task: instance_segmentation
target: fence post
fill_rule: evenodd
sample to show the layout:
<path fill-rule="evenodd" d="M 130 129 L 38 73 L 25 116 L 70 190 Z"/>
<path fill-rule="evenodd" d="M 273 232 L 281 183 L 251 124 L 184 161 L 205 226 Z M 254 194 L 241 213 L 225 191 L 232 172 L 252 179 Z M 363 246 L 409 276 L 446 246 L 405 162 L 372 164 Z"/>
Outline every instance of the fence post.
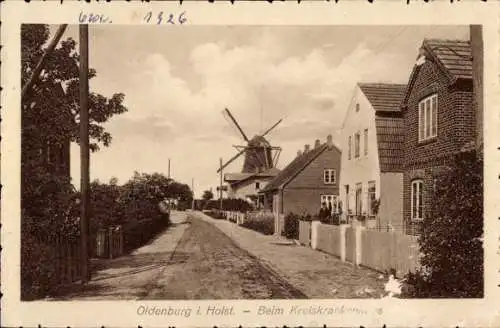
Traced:
<path fill-rule="evenodd" d="M 365 228 L 361 226 L 356 226 L 355 229 L 355 254 L 354 265 L 358 267 L 361 263 L 362 257 L 362 232 Z"/>
<path fill-rule="evenodd" d="M 121 225 L 119 227 L 119 233 L 120 249 L 119 247 L 120 252 L 119 254 L 120 256 L 123 255 L 124 251 L 123 250 L 123 229 Z"/>
<path fill-rule="evenodd" d="M 340 225 L 340 230 L 339 232 L 340 236 L 339 240 L 340 244 L 340 257 L 341 261 L 345 262 L 346 260 L 346 229 L 348 225 Z"/>
<path fill-rule="evenodd" d="M 311 248 L 315 250 L 316 250 L 318 245 L 318 231 L 320 227 L 321 224 L 320 221 L 315 220 L 311 222 Z"/>
<path fill-rule="evenodd" d="M 113 257 L 113 229 L 114 228 L 110 227 L 108 229 L 109 250 L 109 258 L 112 259 Z"/>

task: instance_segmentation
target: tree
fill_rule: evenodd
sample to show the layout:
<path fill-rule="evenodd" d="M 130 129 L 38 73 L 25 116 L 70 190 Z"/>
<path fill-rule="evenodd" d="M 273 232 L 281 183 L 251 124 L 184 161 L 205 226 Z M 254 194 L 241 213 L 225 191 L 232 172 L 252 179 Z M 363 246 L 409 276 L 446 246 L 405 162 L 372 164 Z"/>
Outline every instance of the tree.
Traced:
<path fill-rule="evenodd" d="M 58 143 L 69 137 L 71 141 L 79 142 L 79 56 L 76 50 L 76 41 L 70 38 L 61 42 L 61 43 L 50 55 L 37 83 L 28 95 L 22 99 L 23 147 L 23 152 L 34 148 L 38 149 L 45 143 Z M 95 152 L 102 146 L 108 146 L 112 138 L 102 125 L 109 120 L 112 116 L 126 112 L 127 108 L 123 106 L 124 94 L 117 93 L 108 98 L 100 94 L 91 92 L 89 96 L 89 132 L 91 140 L 90 149 Z M 49 29 L 47 25 L 31 24 L 23 24 L 21 28 L 21 50 L 22 70 L 21 74 L 22 84 L 26 83 L 44 51 L 44 46 L 49 38 Z M 97 75 L 95 69 L 89 69 L 89 80 Z M 61 85 L 65 94 L 61 96 Z"/>
<path fill-rule="evenodd" d="M 419 238 L 420 250 L 423 254 L 421 261 L 423 270 L 408 276 L 409 296 L 420 297 L 483 297 L 483 291 L 483 218 L 483 159 L 473 151 L 467 151 L 456 155 L 453 164 L 443 172 L 437 176 L 433 197 L 432 215 L 424 219 L 422 232 Z"/>
<path fill-rule="evenodd" d="M 208 201 L 213 199 L 214 195 L 212 191 L 210 190 L 205 190 L 202 197 L 204 199 L 202 200 Z"/>
<path fill-rule="evenodd" d="M 37 82 L 33 87 L 21 100 L 21 203 L 22 213 L 21 228 L 22 234 L 21 257 L 21 298 L 28 299 L 45 295 L 58 283 L 55 279 L 53 260 L 55 256 L 54 243 L 57 237 L 64 236 L 66 240 L 78 237 L 79 230 L 78 205 L 76 201 L 79 195 L 74 189 L 67 172 L 54 170 L 50 159 L 52 154 L 59 150 L 60 146 L 71 141 L 79 142 L 79 56 L 76 50 L 76 42 L 70 38 L 63 41 L 49 56 Z M 89 96 L 89 131 L 92 151 L 98 151 L 100 146 L 108 146 L 111 141 L 111 136 L 102 125 L 113 116 L 128 111 L 123 105 L 124 95 L 118 92 L 109 98 L 92 92 Z M 49 29 L 47 25 L 23 24 L 21 28 L 21 81 L 23 86 L 29 78 L 42 55 L 49 38 Z M 96 70 L 89 69 L 89 78 L 96 77 Z"/>

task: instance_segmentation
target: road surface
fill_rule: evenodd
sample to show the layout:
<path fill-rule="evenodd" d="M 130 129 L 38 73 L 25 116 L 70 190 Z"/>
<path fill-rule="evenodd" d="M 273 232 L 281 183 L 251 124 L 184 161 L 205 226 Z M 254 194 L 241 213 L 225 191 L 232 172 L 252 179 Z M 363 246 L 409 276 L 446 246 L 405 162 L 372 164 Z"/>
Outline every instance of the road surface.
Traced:
<path fill-rule="evenodd" d="M 245 250 L 237 246 L 233 240 L 209 222 L 188 216 L 188 212 L 173 212 L 171 219 L 174 224 L 149 244 L 126 256 L 111 260 L 101 260 L 96 263 L 92 281 L 86 286 L 66 291 L 65 296 L 57 299 L 87 299 L 91 300 L 110 299 L 264 299 L 307 298 L 302 292 L 295 288 L 270 267 Z"/>

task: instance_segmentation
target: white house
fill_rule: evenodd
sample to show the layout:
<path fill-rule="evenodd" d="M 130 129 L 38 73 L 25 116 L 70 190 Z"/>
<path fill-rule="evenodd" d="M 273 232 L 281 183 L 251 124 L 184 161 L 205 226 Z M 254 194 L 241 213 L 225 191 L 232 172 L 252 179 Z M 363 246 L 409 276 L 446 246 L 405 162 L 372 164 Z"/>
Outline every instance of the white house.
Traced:
<path fill-rule="evenodd" d="M 237 198 L 245 200 L 252 203 L 257 207 L 261 207 L 263 204 L 263 196 L 258 193 L 264 189 L 269 182 L 276 177 L 280 170 L 276 168 L 272 168 L 263 172 L 253 173 L 226 173 L 223 180 L 228 184 L 228 198 Z"/>
<path fill-rule="evenodd" d="M 365 83 L 358 83 L 355 88 L 352 100 L 343 123 L 341 135 L 342 159 L 340 178 L 341 189 L 340 194 L 344 214 L 350 219 L 361 216 L 370 219 L 378 218 L 376 222 L 379 227 L 385 228 L 389 223 L 396 228 L 402 226 L 403 214 L 403 164 L 402 150 L 404 139 L 403 119 L 400 106 L 406 86 L 397 84 Z M 375 204 L 379 203 L 377 214 Z"/>

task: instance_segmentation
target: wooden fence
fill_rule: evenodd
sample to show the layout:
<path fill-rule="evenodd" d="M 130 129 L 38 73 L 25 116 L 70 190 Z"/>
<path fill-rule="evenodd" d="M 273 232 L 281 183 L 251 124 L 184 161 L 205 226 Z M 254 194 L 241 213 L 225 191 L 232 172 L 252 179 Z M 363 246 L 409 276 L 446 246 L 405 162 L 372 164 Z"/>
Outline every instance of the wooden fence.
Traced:
<path fill-rule="evenodd" d="M 342 253 L 345 248 L 345 244 L 346 242 L 345 237 L 345 227 L 332 225 L 321 224 L 321 226 L 318 230 L 318 234 L 317 249 L 321 250 L 339 257 L 341 257 Z M 341 229 L 343 229 L 344 231 L 342 234 Z"/>
<path fill-rule="evenodd" d="M 303 245 L 308 246 L 310 245 L 311 237 L 311 223 L 312 222 L 308 221 L 299 220 L 299 242 Z"/>
<path fill-rule="evenodd" d="M 375 269 L 380 271 L 384 271 L 392 268 L 396 270 L 397 275 L 402 276 L 410 271 L 414 272 L 418 265 L 419 250 L 417 237 L 394 232 L 382 232 L 370 230 L 363 230 L 361 233 L 361 264 Z"/>
<path fill-rule="evenodd" d="M 70 241 L 62 237 L 57 237 L 55 243 L 54 248 L 55 254 L 54 273 L 57 278 L 55 279 L 61 284 L 68 284 L 79 280 L 82 278 L 81 255 L 81 245 L 79 239 L 72 240 Z"/>
<path fill-rule="evenodd" d="M 313 249 L 317 249 L 339 257 L 343 260 L 350 262 L 356 265 L 362 265 L 383 272 L 387 271 L 395 268 L 397 277 L 403 277 L 406 273 L 415 271 L 419 264 L 419 250 L 417 237 L 408 235 L 393 231 L 385 232 L 368 229 L 360 226 L 349 226 L 343 225 L 339 226 L 323 224 L 318 221 L 313 221 L 311 226 L 312 234 L 311 245 Z"/>
<path fill-rule="evenodd" d="M 94 250 L 94 256 L 101 258 L 114 258 L 123 255 L 124 247 L 123 228 L 120 226 L 116 226 L 114 227 L 110 227 L 107 229 L 102 229 L 98 230 L 94 239 L 95 243 Z"/>

